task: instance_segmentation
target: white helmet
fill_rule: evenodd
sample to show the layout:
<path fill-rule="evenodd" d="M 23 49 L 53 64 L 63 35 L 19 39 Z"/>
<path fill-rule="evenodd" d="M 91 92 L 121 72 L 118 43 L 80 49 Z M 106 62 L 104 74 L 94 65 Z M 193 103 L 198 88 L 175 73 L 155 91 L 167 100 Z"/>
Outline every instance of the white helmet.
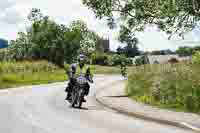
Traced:
<path fill-rule="evenodd" d="M 84 54 L 80 54 L 78 57 L 78 61 L 80 62 L 81 61 L 86 61 L 86 56 Z"/>

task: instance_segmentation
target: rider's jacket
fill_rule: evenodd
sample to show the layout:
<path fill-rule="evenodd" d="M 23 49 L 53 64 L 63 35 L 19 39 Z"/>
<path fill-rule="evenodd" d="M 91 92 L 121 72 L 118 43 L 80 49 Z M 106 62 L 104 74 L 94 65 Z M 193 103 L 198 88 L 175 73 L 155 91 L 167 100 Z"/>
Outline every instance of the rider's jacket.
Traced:
<path fill-rule="evenodd" d="M 69 75 L 70 78 L 75 78 L 79 76 L 79 75 L 83 75 L 93 77 L 93 74 L 90 67 L 89 66 L 85 64 L 81 67 L 80 64 L 76 63 L 78 64 L 72 64 L 70 68 Z"/>

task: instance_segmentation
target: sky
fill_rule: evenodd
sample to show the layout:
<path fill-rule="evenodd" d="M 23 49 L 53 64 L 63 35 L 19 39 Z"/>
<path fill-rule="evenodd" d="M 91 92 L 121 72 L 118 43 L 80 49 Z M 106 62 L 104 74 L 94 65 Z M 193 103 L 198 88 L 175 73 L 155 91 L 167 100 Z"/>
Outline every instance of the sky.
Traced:
<path fill-rule="evenodd" d="M 97 20 L 93 12 L 83 5 L 82 6 L 81 0 L 56 0 L 58 1 L 52 0 L 0 0 L 0 38 L 4 38 L 10 40 L 17 38 L 17 32 L 25 31 L 26 26 L 28 25 L 27 16 L 32 8 L 37 8 L 41 9 L 42 13 L 51 17 L 58 23 L 68 25 L 71 21 L 80 19 L 86 22 L 89 28 L 90 29 L 96 32 L 101 36 L 110 39 L 110 46 L 113 51 L 120 45 L 124 46 L 117 41 L 118 29 L 110 30 L 106 24 L 106 20 Z M 174 50 L 181 46 L 194 46 L 200 44 L 200 38 L 200 27 L 191 32 L 186 35 L 186 39 L 183 41 L 176 38 L 169 41 L 164 33 L 160 32 L 156 27 L 148 26 L 143 33 L 137 33 L 137 37 L 138 37 L 140 42 L 139 46 L 140 50 L 147 51 L 155 50 L 168 49 Z"/>

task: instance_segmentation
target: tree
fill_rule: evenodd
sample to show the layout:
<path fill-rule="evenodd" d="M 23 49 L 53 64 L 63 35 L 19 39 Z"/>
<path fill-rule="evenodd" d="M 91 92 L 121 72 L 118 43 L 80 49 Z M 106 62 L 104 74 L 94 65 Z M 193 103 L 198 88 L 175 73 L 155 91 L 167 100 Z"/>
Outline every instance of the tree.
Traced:
<path fill-rule="evenodd" d="M 94 32 L 88 29 L 88 28 L 85 22 L 80 20 L 76 20 L 78 21 L 73 21 L 70 26 L 70 28 L 73 33 L 76 33 L 77 37 L 76 39 L 80 42 L 81 49 L 80 47 L 81 52 L 83 52 L 89 55 L 91 53 L 95 51 L 95 49 L 97 42 L 99 38 L 97 34 Z"/>
<path fill-rule="evenodd" d="M 126 31 L 121 33 L 125 35 L 129 34 L 130 32 L 133 33 L 136 31 L 141 31 L 145 29 L 146 24 L 153 24 L 157 25 L 159 29 L 166 32 L 169 36 L 169 40 L 174 34 L 177 34 L 184 39 L 184 33 L 193 29 L 198 23 L 200 19 L 200 0 L 94 0 L 82 0 L 84 5 L 88 6 L 89 8 L 93 10 L 97 17 L 100 18 L 107 17 L 108 24 L 111 28 L 115 27 L 116 23 L 121 24 L 121 29 Z M 119 16 L 119 20 L 117 17 L 117 20 L 115 16 Z M 127 32 L 126 28 L 129 31 Z"/>
<path fill-rule="evenodd" d="M 121 54 L 124 53 L 124 50 L 120 45 L 117 49 L 117 54 Z"/>
<path fill-rule="evenodd" d="M 117 49 L 117 54 L 127 55 L 125 56 L 129 57 L 133 57 L 138 56 L 141 54 L 137 46 L 133 45 L 134 46 L 129 45 L 123 48 L 119 47 Z"/>
<path fill-rule="evenodd" d="M 58 24 L 47 16 L 41 13 L 39 9 L 33 8 L 30 13 L 28 17 L 31 23 L 26 32 L 19 32 L 16 40 L 11 41 L 9 49 L 10 57 L 16 60 L 47 60 L 56 64 L 64 68 L 64 63 L 72 63 L 76 58 L 79 52 L 82 51 L 88 55 L 91 51 L 91 50 L 95 50 L 95 46 L 99 37 L 95 32 L 89 30 L 84 22 L 79 20 L 71 23 L 69 27 L 62 25 Z"/>
<path fill-rule="evenodd" d="M 38 21 L 42 20 L 44 16 L 43 15 L 40 10 L 41 9 L 36 8 L 32 8 L 31 11 L 28 16 L 28 20 L 35 22 Z"/>
<path fill-rule="evenodd" d="M 156 50 L 151 52 L 151 55 L 169 55 L 174 54 L 176 53 L 170 50 L 171 49 L 167 49 L 165 50 Z"/>
<path fill-rule="evenodd" d="M 180 56 L 191 56 L 193 53 L 193 48 L 191 47 L 183 46 L 185 47 L 181 47 L 175 52 Z"/>
<path fill-rule="evenodd" d="M 135 60 L 135 65 L 138 66 L 146 64 L 145 60 L 145 56 L 142 56 L 138 58 Z"/>
<path fill-rule="evenodd" d="M 200 46 L 195 46 L 193 50 L 195 51 L 193 52 L 200 51 Z"/>
<path fill-rule="evenodd" d="M 125 48 L 125 53 L 127 57 L 134 57 L 140 55 L 139 49 L 138 48 L 136 44 L 137 43 L 128 43 L 128 44 Z"/>
<path fill-rule="evenodd" d="M 71 63 L 73 58 L 73 57 L 77 55 L 77 52 L 80 47 L 80 43 L 76 42 L 76 33 L 70 31 L 70 29 L 63 25 L 60 25 L 56 23 L 47 16 L 45 16 L 41 13 L 39 9 L 32 9 L 31 13 L 29 15 L 29 20 L 33 23 L 28 27 L 26 32 L 19 32 L 16 40 L 11 41 L 9 49 L 12 58 L 16 60 L 40 60 L 42 59 L 47 60 L 56 64 L 62 67 L 63 67 L 64 62 Z"/>
<path fill-rule="evenodd" d="M 86 23 L 85 22 L 80 20 L 75 20 L 77 21 L 73 21 L 70 26 L 70 31 L 74 34 L 75 34 L 76 37 L 75 37 L 77 41 L 80 45 L 79 53 L 83 53 L 82 52 L 90 56 L 98 47 L 97 45 L 99 44 L 100 37 L 93 31 L 89 30 Z"/>

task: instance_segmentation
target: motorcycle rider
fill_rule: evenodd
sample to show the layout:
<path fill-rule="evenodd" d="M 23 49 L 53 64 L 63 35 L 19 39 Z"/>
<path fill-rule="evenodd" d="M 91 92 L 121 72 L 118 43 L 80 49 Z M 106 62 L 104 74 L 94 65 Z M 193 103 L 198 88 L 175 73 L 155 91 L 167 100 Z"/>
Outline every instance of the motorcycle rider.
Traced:
<path fill-rule="evenodd" d="M 88 80 L 92 83 L 93 83 L 92 77 L 93 79 L 93 73 L 92 75 L 91 69 L 90 67 L 86 65 L 86 60 L 87 62 L 86 56 L 82 54 L 81 53 L 78 57 L 78 63 L 72 64 L 70 67 L 68 75 L 69 79 L 69 82 L 67 87 L 65 91 L 67 92 L 67 95 L 66 100 L 70 100 L 71 98 L 71 94 L 74 84 L 75 86 L 77 76 L 79 76 L 81 74 L 85 75 Z M 85 92 L 86 97 L 89 93 L 90 86 L 88 82 L 86 85 Z M 83 98 L 83 102 L 86 102 L 85 98 L 84 100 Z"/>

